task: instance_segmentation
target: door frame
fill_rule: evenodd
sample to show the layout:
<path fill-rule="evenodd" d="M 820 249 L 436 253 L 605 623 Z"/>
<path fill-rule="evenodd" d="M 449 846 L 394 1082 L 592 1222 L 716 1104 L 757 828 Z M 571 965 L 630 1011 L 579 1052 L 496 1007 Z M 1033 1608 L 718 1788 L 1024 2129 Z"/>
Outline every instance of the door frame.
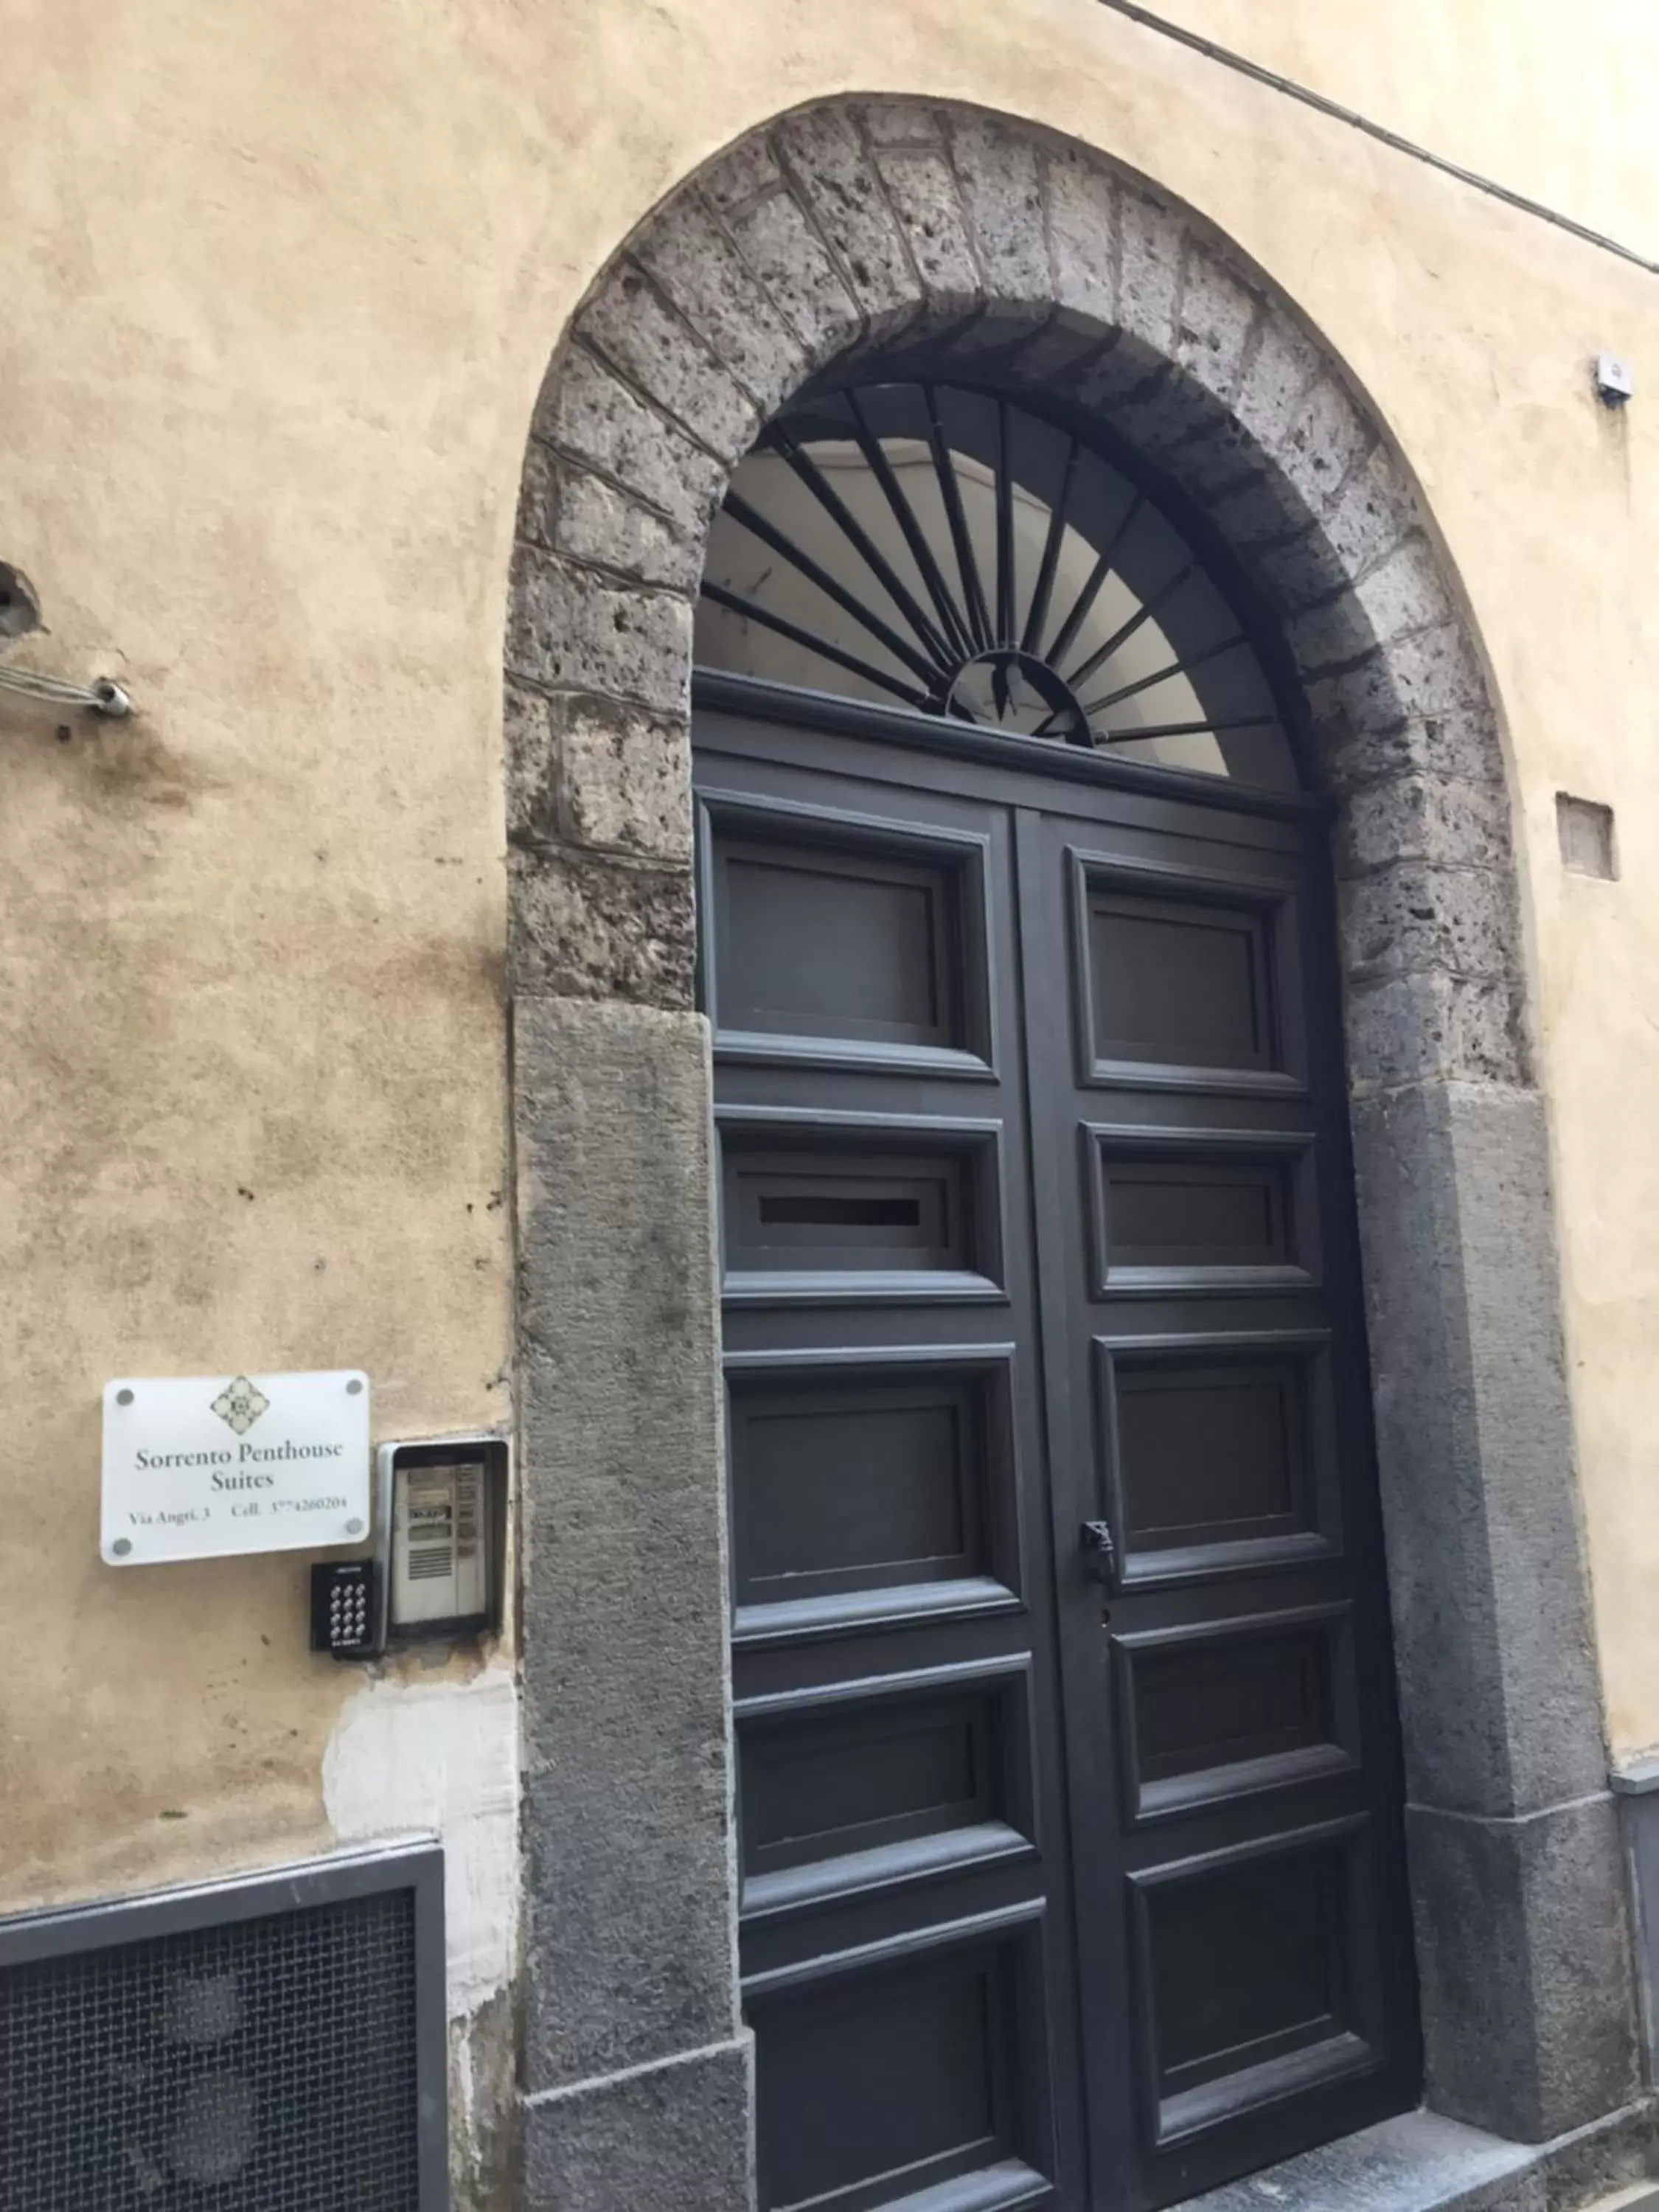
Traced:
<path fill-rule="evenodd" d="M 526 2129 L 532 2172 L 618 2212 L 654 2173 L 689 2212 L 744 2201 L 748 2058 L 734 2004 L 722 1480 L 709 1221 L 707 1038 L 690 1006 L 695 918 L 686 792 L 692 610 L 709 506 L 766 415 L 831 359 L 902 330 L 948 374 L 954 360 L 1107 416 L 1182 507 L 1183 528 L 1231 562 L 1299 689 L 1310 756 L 1333 804 L 1350 1098 L 1401 1701 L 1429 2106 L 1532 2143 L 1618 2112 L 1638 2088 L 1631 1948 L 1577 1511 L 1544 1101 L 1537 1086 L 1498 716 L 1462 597 L 1407 468 L 1343 366 L 1269 280 L 1203 223 L 1083 144 L 948 103 L 827 101 L 763 125 L 672 194 L 610 262 L 554 358 L 532 426 L 507 629 L 510 927 L 520 1209 L 519 1397 L 526 1773 Z M 930 288 L 936 244 L 886 192 L 881 167 L 899 140 L 933 159 L 975 271 L 965 292 Z"/>

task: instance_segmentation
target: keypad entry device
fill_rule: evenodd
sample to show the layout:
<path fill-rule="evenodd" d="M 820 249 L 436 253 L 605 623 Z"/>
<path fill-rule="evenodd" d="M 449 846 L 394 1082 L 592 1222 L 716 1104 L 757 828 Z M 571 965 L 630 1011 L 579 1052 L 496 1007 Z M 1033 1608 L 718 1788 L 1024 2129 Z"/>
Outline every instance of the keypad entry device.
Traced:
<path fill-rule="evenodd" d="M 377 1565 L 372 1559 L 315 1563 L 311 1569 L 311 1649 L 343 1660 L 373 1657 L 379 1642 L 380 1614 Z"/>

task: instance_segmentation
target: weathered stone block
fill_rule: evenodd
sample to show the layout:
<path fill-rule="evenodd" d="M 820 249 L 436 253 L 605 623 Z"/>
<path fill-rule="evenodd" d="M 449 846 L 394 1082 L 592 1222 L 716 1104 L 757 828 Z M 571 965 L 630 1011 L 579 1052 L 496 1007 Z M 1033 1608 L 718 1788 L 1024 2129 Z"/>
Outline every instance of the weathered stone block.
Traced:
<path fill-rule="evenodd" d="M 1509 867 L 1512 855 L 1509 796 L 1503 784 L 1416 775 L 1363 787 L 1352 793 L 1340 815 L 1335 842 L 1338 874 L 1351 877 L 1403 860 L 1422 860 L 1439 866 L 1501 871 Z"/>
<path fill-rule="evenodd" d="M 1337 596 L 1292 619 L 1285 635 L 1304 680 L 1310 681 L 1353 665 L 1374 652 L 1378 642 L 1368 611 L 1351 586 Z"/>
<path fill-rule="evenodd" d="M 515 1001 L 514 1041 L 520 1218 L 519 1402 L 527 1893 L 526 2081 L 538 2091 L 731 2041 L 738 2031 L 732 1912 L 725 1536 L 707 1030 L 699 1017 L 522 996 Z"/>
<path fill-rule="evenodd" d="M 780 191 L 727 217 L 730 230 L 744 256 L 803 341 L 805 366 L 815 366 L 855 341 L 863 328 L 862 316 L 845 281 L 793 196 Z"/>
<path fill-rule="evenodd" d="M 1617 1820 L 1611 1798 L 1605 1794 L 1518 1821 L 1481 1821 L 1413 1807 L 1407 1816 L 1425 2031 L 1426 2094 L 1436 2110 L 1516 2141 L 1543 2142 L 1631 2102 L 1640 2085 Z"/>
<path fill-rule="evenodd" d="M 1418 774 L 1466 783 L 1503 783 L 1503 757 L 1494 716 L 1485 705 L 1460 708 L 1373 729 L 1354 729 L 1343 721 L 1317 717 L 1322 762 L 1328 781 L 1335 790 L 1354 793 L 1371 783 Z"/>
<path fill-rule="evenodd" d="M 1170 374 L 1167 363 L 1159 362 L 1139 341 L 1121 333 L 1109 350 L 1093 359 L 1076 381 L 1075 399 L 1084 409 L 1115 412 L 1130 395 L 1139 395 L 1164 386 Z"/>
<path fill-rule="evenodd" d="M 800 198 L 848 273 L 857 301 L 866 315 L 889 317 L 910 312 L 915 306 L 915 280 L 908 257 L 862 142 L 848 115 L 832 108 L 817 108 L 782 119 L 774 138 Z"/>
<path fill-rule="evenodd" d="M 1210 394 L 1224 403 L 1230 401 L 1243 373 L 1248 349 L 1263 311 L 1259 301 L 1237 276 L 1195 241 L 1190 241 L 1176 323 L 1174 359 Z"/>
<path fill-rule="evenodd" d="M 1311 388 L 1304 397 L 1288 433 L 1273 449 L 1276 462 L 1312 511 L 1323 514 L 1356 466 L 1365 458 L 1375 441 L 1375 432 L 1334 373 Z"/>
<path fill-rule="evenodd" d="M 550 690 L 575 690 L 639 702 L 678 714 L 684 712 L 689 689 L 693 616 L 690 601 L 678 595 L 616 585 L 532 547 L 517 550 L 510 595 L 507 660 L 510 674 Z"/>
<path fill-rule="evenodd" d="M 1112 347 L 1115 340 L 1067 311 L 1029 331 L 1012 360 L 1012 371 L 1020 382 L 1038 393 L 1070 397 L 1091 362 Z"/>
<path fill-rule="evenodd" d="M 1335 744 L 1352 736 L 1387 730 L 1409 720 L 1450 716 L 1458 712 L 1480 714 L 1488 710 L 1488 694 L 1474 652 L 1462 625 L 1454 623 L 1405 636 L 1359 666 L 1309 683 L 1308 702 L 1315 721 L 1328 730 Z"/>
<path fill-rule="evenodd" d="M 1048 151 L 1044 163 L 1055 298 L 1064 307 L 1105 331 L 1116 325 L 1116 269 L 1119 249 L 1119 192 L 1115 179 L 1080 152 L 1063 148 Z"/>
<path fill-rule="evenodd" d="M 679 1010 L 690 1006 L 695 989 L 696 916 L 690 871 L 654 867 L 562 850 L 510 850 L 510 969 L 517 988 L 583 1000 L 618 1000 L 645 1006 Z"/>
<path fill-rule="evenodd" d="M 1542 1103 L 1534 1091 L 1466 1083 L 1436 1083 L 1356 1102 L 1352 1119 L 1408 1799 L 1494 1822 L 1586 1796 L 1606 1787 L 1600 1695 L 1592 1652 L 1588 1591 L 1571 1473 L 1572 1443 L 1552 1230 L 1548 1147 Z"/>
<path fill-rule="evenodd" d="M 1170 210 L 1127 184 L 1120 190 L 1120 246 L 1117 317 L 1120 326 L 1166 359 L 1173 351 L 1176 339 L 1176 317 L 1185 240 L 1180 219 Z"/>
<path fill-rule="evenodd" d="M 743 2212 L 754 2202 L 752 2048 L 747 2037 L 641 2073 L 595 2082 L 557 2095 L 527 2100 L 524 2115 L 525 2212 Z"/>
<path fill-rule="evenodd" d="M 1288 621 L 1348 589 L 1350 580 L 1346 568 L 1334 555 L 1322 532 L 1311 527 L 1286 542 L 1261 548 L 1252 559 L 1251 577 L 1282 618 Z"/>
<path fill-rule="evenodd" d="M 647 583 L 693 592 L 701 577 L 702 546 L 601 478 L 568 465 L 558 471 L 550 542 L 554 549 L 580 562 L 592 563 Z"/>
<path fill-rule="evenodd" d="M 759 426 L 759 413 L 753 401 L 703 341 L 665 306 L 641 270 L 628 262 L 617 268 L 580 319 L 579 332 L 707 449 L 730 465 L 748 450 Z"/>
<path fill-rule="evenodd" d="M 556 527 L 559 474 L 558 460 L 550 449 L 533 438 L 527 442 L 514 526 L 515 541 L 549 550 L 554 545 Z"/>
<path fill-rule="evenodd" d="M 1206 398 L 1183 374 L 1168 368 L 1163 375 L 1125 395 L 1111 411 L 1114 427 L 1141 453 L 1149 456 L 1162 456 L 1170 449 L 1202 437 L 1212 420 Z"/>
<path fill-rule="evenodd" d="M 1419 521 L 1415 502 L 1400 465 L 1386 445 L 1379 442 L 1358 469 L 1354 470 L 1324 519 L 1324 529 L 1336 555 L 1356 580 L 1389 553 Z"/>
<path fill-rule="evenodd" d="M 1411 632 L 1454 623 L 1456 615 L 1436 555 L 1425 537 L 1414 532 L 1407 536 L 1359 581 L 1355 592 L 1379 641 L 1388 642 Z"/>
<path fill-rule="evenodd" d="M 1339 926 L 1343 944 L 1345 972 L 1353 979 L 1437 966 L 1468 976 L 1505 976 L 1514 973 L 1518 937 L 1512 884 L 1504 873 L 1472 867 L 1438 868 L 1414 860 L 1401 860 L 1339 884 Z"/>
<path fill-rule="evenodd" d="M 942 150 L 945 144 L 945 117 L 939 107 L 924 100 L 896 96 L 887 96 L 858 103 L 856 115 L 872 144 L 878 148 L 902 147 Z"/>
<path fill-rule="evenodd" d="M 726 481 L 724 468 L 653 408 L 642 403 L 607 367 L 577 348 L 566 347 L 555 357 L 537 408 L 533 428 L 537 438 L 621 481 L 666 515 L 690 537 L 700 536 Z"/>
<path fill-rule="evenodd" d="M 1650 2080 L 1646 2096 L 1552 2142 L 1543 2154 L 1546 2200 L 1541 2212 L 1580 2212 L 1613 2199 L 1619 2212 L 1659 2212 L 1659 2190 L 1652 2179 L 1659 2172 L 1659 2105 L 1656 2104 Z"/>
<path fill-rule="evenodd" d="M 609 702 L 568 696 L 551 702 L 550 718 L 556 761 L 560 813 L 564 836 L 585 846 L 620 849 L 689 866 L 692 847 L 690 727 L 684 720 L 647 716 Z"/>
<path fill-rule="evenodd" d="M 949 131 L 955 169 L 981 269 L 993 299 L 1045 307 L 1051 295 L 1051 282 L 1036 149 L 1029 137 L 1016 134 L 988 116 L 971 111 L 951 110 Z"/>
<path fill-rule="evenodd" d="M 560 833 L 556 772 L 556 751 L 550 716 L 550 700 L 544 696 L 507 681 L 504 692 L 505 796 L 508 839 L 548 840 Z"/>
<path fill-rule="evenodd" d="M 763 413 L 770 412 L 795 386 L 807 368 L 799 336 L 785 322 L 711 216 L 693 195 L 682 193 L 665 207 L 637 245 L 638 259 L 681 313 L 756 401 Z"/>
<path fill-rule="evenodd" d="M 787 179 L 767 138 L 757 136 L 744 139 L 723 153 L 697 181 L 705 198 L 719 212 L 729 216 L 762 196 L 785 190 Z"/>
<path fill-rule="evenodd" d="M 1212 508 L 1233 501 L 1261 483 L 1265 465 L 1259 449 L 1233 417 L 1224 416 L 1212 419 L 1200 433 L 1166 455 L 1166 465 L 1172 476 L 1199 504 Z M 1282 529 L 1282 518 L 1276 503 L 1273 509 L 1273 521 Z"/>
<path fill-rule="evenodd" d="M 638 854 L 681 866 L 689 865 L 691 848 L 689 730 L 685 722 L 599 698 L 561 694 L 550 699 L 507 687 L 507 829 L 514 842 L 568 844 Z"/>
<path fill-rule="evenodd" d="M 1305 529 L 1315 519 L 1304 500 L 1274 471 L 1255 438 L 1241 429 L 1240 458 L 1251 453 L 1262 459 L 1261 472 L 1239 488 L 1219 494 L 1211 509 L 1211 519 L 1226 540 L 1248 560 L 1256 547 Z"/>
<path fill-rule="evenodd" d="M 1234 412 L 1259 445 L 1276 458 L 1284 451 L 1301 420 L 1303 406 L 1312 387 L 1326 375 L 1324 361 L 1310 340 L 1282 312 L 1267 317 L 1234 401 Z"/>
<path fill-rule="evenodd" d="M 1356 1095 L 1440 1078 L 1480 1085 L 1519 1085 L 1529 1079 L 1523 987 L 1510 977 L 1475 979 L 1431 970 L 1351 985 L 1346 994 L 1345 1014 L 1350 1085 Z"/>
<path fill-rule="evenodd" d="M 912 327 L 911 337 L 935 343 L 946 374 L 977 369 L 999 374 L 1031 338 L 1035 326 L 1030 312 L 1015 301 L 986 299 L 981 289 L 969 298 L 937 299 Z"/>
<path fill-rule="evenodd" d="M 978 301 L 984 286 L 973 255 L 954 174 L 942 152 L 880 149 L 875 156 L 881 177 L 901 223 L 922 282 L 933 298 L 966 304 Z"/>

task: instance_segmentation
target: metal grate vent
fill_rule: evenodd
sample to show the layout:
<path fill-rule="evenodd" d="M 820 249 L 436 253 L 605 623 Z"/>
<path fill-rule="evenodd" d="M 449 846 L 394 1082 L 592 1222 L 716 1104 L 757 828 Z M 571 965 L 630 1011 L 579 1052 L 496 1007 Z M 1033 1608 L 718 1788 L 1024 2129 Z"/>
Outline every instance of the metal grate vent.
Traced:
<path fill-rule="evenodd" d="M 0 1926 L 0 2207 L 6 2212 L 423 2212 L 441 2201 L 433 2168 L 433 2104 L 442 2113 L 441 1888 L 438 1887 L 438 2099 L 431 2098 L 430 1991 L 432 1881 L 409 1880 L 410 1867 L 435 1864 L 437 1853 L 393 1856 L 404 1879 L 388 1885 L 386 1860 L 310 1869 L 269 1881 Z M 305 1895 L 307 1875 L 337 1893 L 343 1878 L 360 1893 L 270 1911 L 246 1908 Z M 140 1934 L 157 1919 L 175 1923 Z"/>

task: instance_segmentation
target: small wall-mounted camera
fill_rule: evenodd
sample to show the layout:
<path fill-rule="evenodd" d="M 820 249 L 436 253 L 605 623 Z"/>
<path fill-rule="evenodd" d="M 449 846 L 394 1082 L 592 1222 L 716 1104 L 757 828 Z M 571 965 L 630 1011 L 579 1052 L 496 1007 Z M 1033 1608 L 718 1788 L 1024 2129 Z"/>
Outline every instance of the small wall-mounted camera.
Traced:
<path fill-rule="evenodd" d="M 374 1556 L 368 1559 L 317 1564 L 312 1572 L 312 1648 L 344 1660 L 375 1657 L 390 1647 L 420 1641 L 458 1641 L 499 1632 L 501 1619 L 509 1479 L 509 1445 L 500 1437 L 476 1436 L 382 1444 L 378 1449 Z"/>
<path fill-rule="evenodd" d="M 1633 365 L 1627 357 L 1604 352 L 1596 356 L 1594 365 L 1594 383 L 1597 395 L 1603 404 L 1612 407 L 1622 407 L 1634 397 L 1635 380 Z"/>

